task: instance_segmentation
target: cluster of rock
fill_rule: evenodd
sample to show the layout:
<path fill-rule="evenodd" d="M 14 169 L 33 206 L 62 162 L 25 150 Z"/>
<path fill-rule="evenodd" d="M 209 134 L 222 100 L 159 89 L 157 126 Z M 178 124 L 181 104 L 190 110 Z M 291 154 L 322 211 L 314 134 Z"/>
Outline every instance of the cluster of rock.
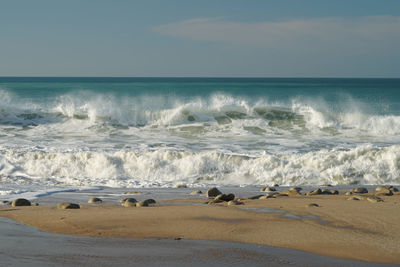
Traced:
<path fill-rule="evenodd" d="M 240 205 L 245 204 L 234 197 L 236 196 L 235 195 L 231 193 L 227 194 L 223 194 L 220 190 L 215 187 L 212 188 L 211 188 L 206 192 L 206 196 L 209 198 L 214 198 L 206 203 L 209 204 L 213 204 L 227 202 L 228 205 Z"/>

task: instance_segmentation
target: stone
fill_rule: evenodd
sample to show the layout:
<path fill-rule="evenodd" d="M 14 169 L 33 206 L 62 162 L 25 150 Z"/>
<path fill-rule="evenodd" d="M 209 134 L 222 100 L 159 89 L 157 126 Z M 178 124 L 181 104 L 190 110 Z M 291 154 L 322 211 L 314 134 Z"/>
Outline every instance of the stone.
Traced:
<path fill-rule="evenodd" d="M 136 202 L 136 207 L 145 207 L 149 206 L 149 204 L 145 199 L 144 201 Z"/>
<path fill-rule="evenodd" d="M 277 190 L 273 187 L 264 187 L 260 190 L 263 192 L 272 192 Z"/>
<path fill-rule="evenodd" d="M 311 203 L 306 206 L 307 207 L 319 207 L 319 205 L 315 203 Z"/>
<path fill-rule="evenodd" d="M 215 187 L 212 188 L 208 189 L 206 195 L 207 197 L 212 198 L 213 198 L 223 193 L 220 191 Z"/>
<path fill-rule="evenodd" d="M 94 198 L 90 198 L 88 201 L 88 203 L 100 203 L 103 201 L 99 198 L 93 197 Z"/>
<path fill-rule="evenodd" d="M 368 190 L 366 188 L 360 187 L 358 188 L 354 188 L 350 191 L 354 193 L 361 194 L 368 193 Z"/>
<path fill-rule="evenodd" d="M 383 202 L 385 201 L 381 198 L 376 196 L 369 196 L 371 197 L 367 197 L 367 200 L 370 202 L 375 203 L 379 202 Z"/>
<path fill-rule="evenodd" d="M 235 196 L 235 195 L 231 193 L 232 194 L 225 195 L 227 194 L 221 194 L 215 197 L 215 199 L 219 199 L 227 202 L 233 200 L 234 200 Z"/>
<path fill-rule="evenodd" d="M 13 202 L 12 200 L 12 205 L 13 207 L 20 206 L 31 206 L 31 202 L 29 200 L 21 198 L 17 199 L 16 198 Z"/>
<path fill-rule="evenodd" d="M 57 208 L 60 209 L 80 209 L 80 205 L 78 204 L 66 202 L 62 203 L 61 203 L 57 205 Z"/>
<path fill-rule="evenodd" d="M 190 193 L 192 195 L 202 194 L 202 191 L 200 190 L 195 190 Z"/>
<path fill-rule="evenodd" d="M 235 205 L 244 205 L 244 203 L 240 201 L 234 200 L 232 200 L 228 202 L 229 207 L 230 206 Z"/>

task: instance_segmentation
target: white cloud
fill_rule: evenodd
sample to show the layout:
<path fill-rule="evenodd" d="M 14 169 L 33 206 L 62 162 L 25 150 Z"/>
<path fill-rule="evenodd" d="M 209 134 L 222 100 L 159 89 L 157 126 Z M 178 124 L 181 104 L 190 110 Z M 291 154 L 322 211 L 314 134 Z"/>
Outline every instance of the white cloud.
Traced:
<path fill-rule="evenodd" d="M 389 47 L 393 48 L 400 44 L 400 17 L 394 16 L 365 16 L 367 17 L 349 18 L 333 18 L 301 19 L 273 22 L 268 22 L 248 23 L 228 21 L 221 18 L 198 18 L 154 27 L 153 30 L 162 34 L 194 40 L 209 42 L 219 42 L 242 45 L 252 45 L 265 47 L 288 48 L 295 46 L 302 46 L 308 49 L 315 47 L 317 48 L 326 47 L 334 48 L 338 46 L 359 46 L 368 50 L 373 49 Z"/>

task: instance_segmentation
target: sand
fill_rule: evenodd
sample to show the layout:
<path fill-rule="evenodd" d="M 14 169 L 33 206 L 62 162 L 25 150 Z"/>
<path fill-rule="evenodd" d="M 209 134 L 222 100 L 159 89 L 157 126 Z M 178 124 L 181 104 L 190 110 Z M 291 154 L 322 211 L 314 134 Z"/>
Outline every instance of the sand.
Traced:
<path fill-rule="evenodd" d="M 275 199 L 253 200 L 244 200 L 245 205 L 228 207 L 225 203 L 212 205 L 197 205 L 205 200 L 179 200 L 179 205 L 170 200 L 151 207 L 127 208 L 105 203 L 100 205 L 82 205 L 80 210 L 59 210 L 54 206 L 22 207 L 5 207 L 0 209 L 0 216 L 9 218 L 51 233 L 90 236 L 134 238 L 175 238 L 240 242 L 294 249 L 332 257 L 381 263 L 400 264 L 400 195 L 384 197 L 385 203 L 371 203 L 365 200 L 355 201 L 347 200 L 348 196 L 340 195 L 319 196 L 279 197 Z M 320 207 L 306 207 L 311 203 L 317 203 Z"/>

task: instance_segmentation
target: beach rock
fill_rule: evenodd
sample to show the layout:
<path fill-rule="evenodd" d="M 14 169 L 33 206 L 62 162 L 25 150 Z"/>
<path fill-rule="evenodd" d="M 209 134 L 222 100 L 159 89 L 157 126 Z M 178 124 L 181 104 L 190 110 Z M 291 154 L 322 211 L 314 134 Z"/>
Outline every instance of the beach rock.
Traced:
<path fill-rule="evenodd" d="M 31 202 L 30 201 L 26 199 L 20 198 L 21 199 L 16 199 L 12 202 L 12 206 L 14 207 L 19 206 L 31 206 Z"/>
<path fill-rule="evenodd" d="M 260 190 L 263 192 L 272 192 L 277 190 L 273 187 L 264 187 Z"/>
<path fill-rule="evenodd" d="M 385 201 L 381 198 L 376 196 L 369 196 L 371 197 L 367 197 L 367 200 L 370 202 L 375 203 L 379 202 L 383 202 Z"/>
<path fill-rule="evenodd" d="M 60 209 L 80 209 L 80 206 L 81 205 L 72 203 L 66 202 L 62 203 L 61 203 L 57 205 L 57 208 Z"/>
<path fill-rule="evenodd" d="M 94 198 L 90 198 L 88 201 L 88 203 L 100 203 L 103 201 L 99 198 L 93 197 Z"/>
<path fill-rule="evenodd" d="M 208 189 L 206 195 L 207 197 L 212 198 L 213 198 L 223 193 L 220 191 L 215 187 L 212 188 Z"/>
<path fill-rule="evenodd" d="M 192 195 L 202 194 L 202 191 L 200 190 L 195 190 L 190 193 Z"/>
<path fill-rule="evenodd" d="M 185 184 L 178 184 L 177 183 L 176 188 L 187 188 L 187 185 Z"/>
<path fill-rule="evenodd" d="M 354 193 L 361 194 L 368 193 L 368 190 L 366 188 L 360 187 L 358 188 L 354 188 L 350 191 Z"/>
<path fill-rule="evenodd" d="M 319 205 L 315 203 L 311 203 L 306 206 L 307 207 L 319 207 Z"/>
<path fill-rule="evenodd" d="M 136 207 L 145 207 L 149 206 L 149 204 L 145 199 L 144 201 L 136 202 Z"/>
<path fill-rule="evenodd" d="M 228 202 L 229 207 L 230 206 L 237 205 L 244 205 L 244 203 L 240 201 L 234 200 L 232 200 Z"/>
<path fill-rule="evenodd" d="M 227 195 L 225 194 L 221 194 L 215 197 L 216 200 L 219 199 L 227 202 L 233 200 L 234 200 L 235 196 L 235 195 L 231 193 Z"/>
<path fill-rule="evenodd" d="M 5 205 L 10 205 L 13 203 L 10 201 L 2 201 L 2 204 Z"/>

